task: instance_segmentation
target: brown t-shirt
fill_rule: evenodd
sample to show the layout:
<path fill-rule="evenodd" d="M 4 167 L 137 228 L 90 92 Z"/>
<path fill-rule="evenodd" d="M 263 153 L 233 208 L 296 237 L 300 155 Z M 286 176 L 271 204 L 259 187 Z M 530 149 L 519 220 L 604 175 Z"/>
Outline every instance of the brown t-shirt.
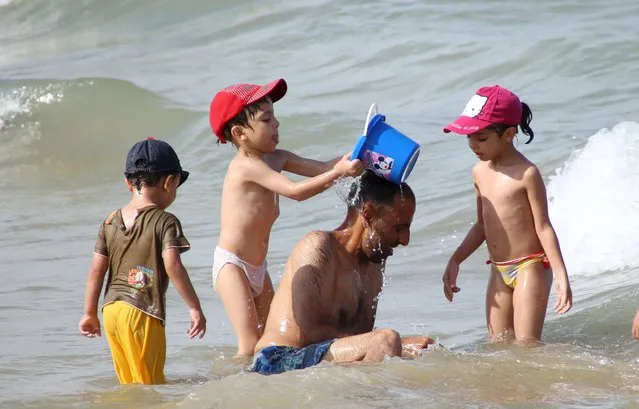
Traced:
<path fill-rule="evenodd" d="M 160 320 L 165 321 L 165 297 L 169 282 L 162 256 L 163 251 L 176 247 L 182 252 L 189 250 L 190 246 L 182 231 L 181 225 L 177 217 L 154 206 L 141 209 L 132 227 L 127 230 L 123 222 L 121 210 L 114 211 L 101 226 L 94 252 L 109 258 L 108 277 L 103 306 L 118 301 L 125 302 Z"/>

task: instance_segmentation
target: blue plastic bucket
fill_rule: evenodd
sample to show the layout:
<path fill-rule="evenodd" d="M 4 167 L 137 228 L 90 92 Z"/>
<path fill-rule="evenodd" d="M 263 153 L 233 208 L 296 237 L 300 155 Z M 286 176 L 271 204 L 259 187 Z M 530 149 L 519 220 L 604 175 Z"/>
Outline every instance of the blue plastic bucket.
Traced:
<path fill-rule="evenodd" d="M 366 168 L 371 170 L 379 176 L 387 179 L 395 183 L 402 183 L 408 178 L 419 156 L 420 150 L 420 145 L 385 122 L 385 116 L 377 113 L 377 104 L 372 104 L 369 110 L 363 134 L 359 139 L 351 155 L 351 159 L 359 159 L 365 164 Z M 377 114 L 371 119 L 373 108 Z"/>

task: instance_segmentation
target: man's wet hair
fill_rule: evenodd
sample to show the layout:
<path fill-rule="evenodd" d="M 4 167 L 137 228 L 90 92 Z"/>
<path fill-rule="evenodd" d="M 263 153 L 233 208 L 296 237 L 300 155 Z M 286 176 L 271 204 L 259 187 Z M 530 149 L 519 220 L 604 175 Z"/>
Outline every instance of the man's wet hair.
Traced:
<path fill-rule="evenodd" d="M 381 177 L 377 175 L 371 170 L 366 170 L 359 178 L 355 178 L 350 187 L 347 201 L 348 207 L 360 209 L 366 203 L 371 203 L 383 206 L 392 206 L 396 196 L 400 195 L 405 199 L 415 200 L 415 194 L 407 183 L 397 184 Z"/>

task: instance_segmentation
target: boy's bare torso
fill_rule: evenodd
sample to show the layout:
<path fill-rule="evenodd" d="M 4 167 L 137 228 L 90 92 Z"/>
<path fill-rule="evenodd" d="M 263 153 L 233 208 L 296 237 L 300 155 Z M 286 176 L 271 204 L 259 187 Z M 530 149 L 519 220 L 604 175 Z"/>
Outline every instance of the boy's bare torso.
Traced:
<path fill-rule="evenodd" d="M 475 182 L 479 191 L 482 209 L 483 224 L 489 253 L 492 260 L 497 261 L 506 261 L 543 251 L 537 235 L 531 209 L 524 182 L 524 174 L 535 165 L 522 156 L 509 165 L 496 165 L 489 162 L 479 162 L 473 170 Z"/>
<path fill-rule="evenodd" d="M 328 339 L 365 333 L 373 330 L 377 305 L 383 282 L 383 265 L 358 261 L 357 257 L 347 252 L 339 242 L 328 232 L 312 232 L 298 244 L 287 264 L 277 292 L 271 304 L 271 310 L 264 334 L 256 348 L 258 350 L 270 345 L 281 345 L 302 347 Z M 297 254 L 310 252 L 318 255 L 313 271 L 305 270 L 308 260 L 302 260 Z M 319 294 L 323 294 L 322 299 L 309 306 L 305 313 L 295 313 L 303 307 L 302 297 L 313 300 Z M 308 276 L 303 279 L 296 279 L 297 274 L 313 274 L 312 279 Z M 304 322 L 304 317 L 309 318 L 309 322 Z"/>
<path fill-rule="evenodd" d="M 242 168 L 247 165 L 247 161 L 261 161 L 277 172 L 282 172 L 284 156 L 277 150 L 270 154 L 265 154 L 263 159 L 252 157 L 248 157 L 238 153 L 230 163 L 224 181 L 221 205 L 221 223 L 219 241 L 218 245 L 224 249 L 234 254 L 244 261 L 256 266 L 262 265 L 266 259 L 268 250 L 270 231 L 279 214 L 279 195 L 263 187 L 244 178 Z"/>

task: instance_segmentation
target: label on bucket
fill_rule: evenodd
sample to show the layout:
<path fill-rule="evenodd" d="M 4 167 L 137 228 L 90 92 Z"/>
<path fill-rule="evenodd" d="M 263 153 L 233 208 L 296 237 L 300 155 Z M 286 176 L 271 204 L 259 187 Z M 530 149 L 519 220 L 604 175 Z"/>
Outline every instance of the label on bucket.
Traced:
<path fill-rule="evenodd" d="M 364 155 L 364 163 L 367 168 L 373 171 L 378 175 L 389 180 L 394 162 L 394 158 L 372 151 L 366 151 Z"/>

